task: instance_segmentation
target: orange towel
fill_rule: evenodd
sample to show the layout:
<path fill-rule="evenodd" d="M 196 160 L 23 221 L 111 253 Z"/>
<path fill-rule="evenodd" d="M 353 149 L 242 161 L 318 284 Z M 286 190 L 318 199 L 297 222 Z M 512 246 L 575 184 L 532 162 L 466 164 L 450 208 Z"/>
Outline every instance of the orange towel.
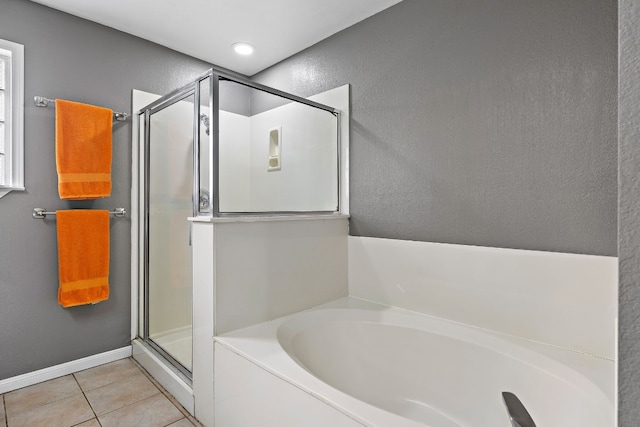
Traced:
<path fill-rule="evenodd" d="M 59 267 L 59 278 L 58 301 L 63 307 L 69 307 L 98 302 L 109 298 L 109 286 L 108 282 L 109 266 L 109 212 L 101 210 L 66 210 L 57 212 L 58 263 Z"/>
<path fill-rule="evenodd" d="M 58 176 L 58 191 L 61 199 L 79 200 L 106 197 L 111 194 L 112 127 L 112 110 L 105 108 L 63 100 L 56 100 L 56 161 Z"/>

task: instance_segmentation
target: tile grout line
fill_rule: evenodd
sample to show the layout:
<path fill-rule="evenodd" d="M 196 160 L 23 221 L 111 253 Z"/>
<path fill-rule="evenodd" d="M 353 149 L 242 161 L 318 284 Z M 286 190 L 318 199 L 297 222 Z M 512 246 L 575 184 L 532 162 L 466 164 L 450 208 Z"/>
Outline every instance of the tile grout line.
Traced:
<path fill-rule="evenodd" d="M 94 413 L 101 427 L 102 425 L 99 419 L 99 416 L 104 416 L 127 407 L 134 405 L 163 393 L 162 392 L 153 381 L 150 381 L 156 390 L 155 393 L 145 398 L 128 403 L 123 406 L 110 410 L 107 412 L 103 413 L 98 416 L 89 401 L 89 404 Z M 90 390 L 87 390 L 87 392 L 92 392 L 101 388 L 114 385 L 117 383 L 127 380 L 132 377 L 126 377 L 128 378 L 123 378 L 112 380 Z M 148 373 L 140 372 L 140 368 L 136 371 L 142 376 L 149 379 Z M 85 399 L 88 400 L 84 391 L 81 386 L 82 393 L 85 394 Z M 130 357 L 122 360 L 130 359 L 133 362 L 136 362 Z M 133 364 L 138 368 L 137 364 L 135 363 Z M 76 380 L 77 383 L 77 377 Z"/>
<path fill-rule="evenodd" d="M 5 411 L 5 422 L 8 427 L 9 424 L 8 419 L 6 399 L 6 395 L 21 391 L 29 388 L 36 387 L 64 378 L 71 375 L 76 383 L 78 382 L 72 374 L 67 374 L 62 376 L 44 381 L 34 384 L 19 388 L 10 392 L 2 394 L 2 398 Z M 48 402 L 40 404 L 31 408 L 27 409 L 20 409 L 15 416 L 20 418 L 23 414 L 32 412 L 44 407 L 58 403 L 70 398 L 77 396 L 78 394 L 73 393 L 63 397 L 56 397 L 52 400 Z M 79 394 L 83 394 L 82 388 L 78 385 L 80 392 Z"/>
<path fill-rule="evenodd" d="M 4 394 L 0 395 L 0 396 L 2 399 L 2 404 L 4 416 L 4 425 L 7 426 L 8 426 L 7 414 L 5 401 L 4 396 Z"/>
<path fill-rule="evenodd" d="M 101 415 L 103 416 L 133 405 L 137 404 L 145 400 L 153 398 L 159 395 L 163 395 L 181 414 L 193 424 L 193 423 L 188 417 L 190 416 L 183 407 L 175 402 L 175 398 L 166 391 L 162 386 L 158 384 L 156 380 L 132 358 L 128 358 L 134 363 L 139 373 L 149 380 L 157 391 L 157 393 L 135 402 L 132 402 L 119 408 L 114 409 Z M 100 387 L 103 387 L 123 380 L 114 380 Z M 101 427 L 102 425 L 96 413 L 96 418 Z"/>
<path fill-rule="evenodd" d="M 198 427 L 202 425 L 177 401 L 175 397 L 168 392 L 164 387 L 158 383 L 156 379 L 151 376 L 135 359 L 131 358 L 131 359 L 138 368 L 159 390 L 183 415 L 194 427 Z"/>
<path fill-rule="evenodd" d="M 138 404 L 147 400 L 157 397 L 158 395 L 162 395 L 165 397 L 161 390 L 158 390 L 158 393 L 154 394 L 143 399 L 135 402 L 133 402 L 119 408 L 114 409 L 101 415 L 102 416 L 104 416 L 128 407 L 134 405 Z M 183 416 L 184 417 L 179 420 L 173 421 L 165 426 L 163 427 L 166 427 L 173 423 L 174 423 L 181 420 L 182 419 L 188 419 L 182 411 L 181 412 L 179 408 L 177 408 Z M 96 419 L 101 427 L 102 427 L 102 425 L 98 417 L 96 415 Z M 169 399 L 166 400 L 168 400 L 173 404 Z"/>
<path fill-rule="evenodd" d="M 130 406 L 138 404 L 147 400 L 155 397 L 159 394 L 161 394 L 162 393 L 157 393 L 150 396 L 149 396 L 137 401 L 129 403 L 121 407 L 114 409 L 111 410 L 100 415 L 104 416 L 120 410 L 124 408 L 130 407 Z"/>
<path fill-rule="evenodd" d="M 143 375 L 145 375 L 159 391 L 162 394 L 167 397 L 170 402 L 186 417 L 188 412 L 180 404 L 176 405 L 175 398 L 162 387 L 146 370 L 133 359 L 132 359 L 136 365 Z"/>
<path fill-rule="evenodd" d="M 74 373 L 73 372 L 72 376 L 74 380 L 77 384 L 80 389 L 83 396 L 83 397 L 87 403 L 91 410 L 99 426 L 102 426 L 95 411 L 90 402 L 89 402 L 84 390 L 80 384 L 79 383 Z M 91 420 L 86 420 L 78 424 L 81 424 L 85 422 Z"/>
<path fill-rule="evenodd" d="M 141 366 L 132 358 L 130 358 L 137 370 L 152 383 L 157 392 L 147 398 L 151 398 L 158 395 L 164 396 L 179 412 L 183 417 L 166 425 L 166 427 L 185 418 L 193 427 L 203 427 L 175 398 L 166 390 Z M 85 423 L 95 420 L 99 427 L 103 426 L 95 410 L 88 399 L 86 392 L 80 384 L 75 373 L 70 373 L 79 389 L 84 399 L 94 416 L 70 427 L 76 427 Z M 6 403 L 5 394 L 0 394 L 0 403 L 1 407 L 4 411 L 4 425 L 0 425 L 0 427 L 8 426 L 8 421 L 6 415 Z M 37 408 L 58 402 L 64 399 L 58 399 L 43 405 L 38 406 Z M 141 402 L 137 401 L 124 406 L 123 408 Z M 118 381 L 113 381 L 105 385 L 113 384 Z M 89 387 L 91 384 L 87 384 Z M 113 412 L 111 411 L 106 414 Z"/>

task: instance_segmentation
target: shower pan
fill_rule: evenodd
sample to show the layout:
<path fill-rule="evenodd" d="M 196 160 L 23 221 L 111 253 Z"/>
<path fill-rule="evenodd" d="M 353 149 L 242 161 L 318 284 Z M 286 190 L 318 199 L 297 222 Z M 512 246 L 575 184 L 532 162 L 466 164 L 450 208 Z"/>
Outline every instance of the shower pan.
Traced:
<path fill-rule="evenodd" d="M 334 108 L 254 83 L 244 77 L 215 69 L 211 69 L 183 87 L 163 96 L 134 92 L 134 110 L 137 110 L 134 128 L 134 170 L 132 192 L 134 252 L 132 274 L 135 325 L 131 328 L 135 356 L 189 411 L 194 412 L 194 392 L 198 377 L 198 354 L 194 352 L 194 332 L 193 291 L 193 259 L 192 244 L 193 220 L 273 215 L 330 214 L 339 212 L 342 201 L 340 187 L 340 113 Z M 212 323 L 216 313 L 210 313 Z"/>

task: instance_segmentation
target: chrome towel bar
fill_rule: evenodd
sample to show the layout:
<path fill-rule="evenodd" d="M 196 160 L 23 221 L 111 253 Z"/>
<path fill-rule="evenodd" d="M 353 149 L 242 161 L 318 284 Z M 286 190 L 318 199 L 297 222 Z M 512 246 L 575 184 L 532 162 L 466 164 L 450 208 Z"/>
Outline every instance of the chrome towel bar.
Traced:
<path fill-rule="evenodd" d="M 56 211 L 46 211 L 46 209 L 40 208 L 34 208 L 32 216 L 36 219 L 44 219 L 48 215 L 56 215 Z M 125 208 L 115 208 L 114 210 L 109 212 L 111 214 L 119 218 L 125 217 L 126 213 Z"/>
<path fill-rule="evenodd" d="M 36 106 L 41 107 L 47 107 L 50 105 L 55 106 L 55 99 L 50 99 L 45 97 L 39 96 L 34 96 L 34 102 Z M 113 116 L 114 120 L 119 121 L 125 121 L 129 115 L 128 113 L 114 111 Z"/>

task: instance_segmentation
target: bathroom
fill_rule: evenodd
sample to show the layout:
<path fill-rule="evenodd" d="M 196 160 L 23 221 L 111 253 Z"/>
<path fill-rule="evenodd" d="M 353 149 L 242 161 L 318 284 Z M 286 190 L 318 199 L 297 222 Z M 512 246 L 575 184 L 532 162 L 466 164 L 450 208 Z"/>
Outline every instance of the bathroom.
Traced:
<path fill-rule="evenodd" d="M 634 178 L 639 162 L 633 150 L 638 130 L 637 44 L 638 8 L 635 2 L 545 2 L 544 6 L 491 0 L 480 5 L 469 2 L 428 2 L 405 0 L 250 78 L 257 82 L 305 97 L 350 84 L 349 235 L 351 240 L 372 238 L 578 254 L 619 258 L 619 426 L 636 425 L 640 412 L 635 403 L 639 392 L 636 348 L 640 339 L 634 313 L 640 298 L 635 289 L 640 275 L 635 209 L 638 199 Z M 42 95 L 95 103 L 131 113 L 132 89 L 163 95 L 187 83 L 214 65 L 98 24 L 27 1 L 3 0 L 0 6 L 0 37 L 25 45 L 25 192 L 13 192 L 0 199 L 0 324 L 0 381 L 130 346 L 132 316 L 131 217 L 111 221 L 111 298 L 103 304 L 64 311 L 55 302 L 57 268 L 55 221 L 36 221 L 30 216 L 33 207 L 64 208 L 56 196 L 53 138 L 54 113 L 29 103 L 29 96 Z M 109 199 L 74 204 L 74 208 L 131 208 L 131 122 L 113 126 L 113 193 Z"/>

